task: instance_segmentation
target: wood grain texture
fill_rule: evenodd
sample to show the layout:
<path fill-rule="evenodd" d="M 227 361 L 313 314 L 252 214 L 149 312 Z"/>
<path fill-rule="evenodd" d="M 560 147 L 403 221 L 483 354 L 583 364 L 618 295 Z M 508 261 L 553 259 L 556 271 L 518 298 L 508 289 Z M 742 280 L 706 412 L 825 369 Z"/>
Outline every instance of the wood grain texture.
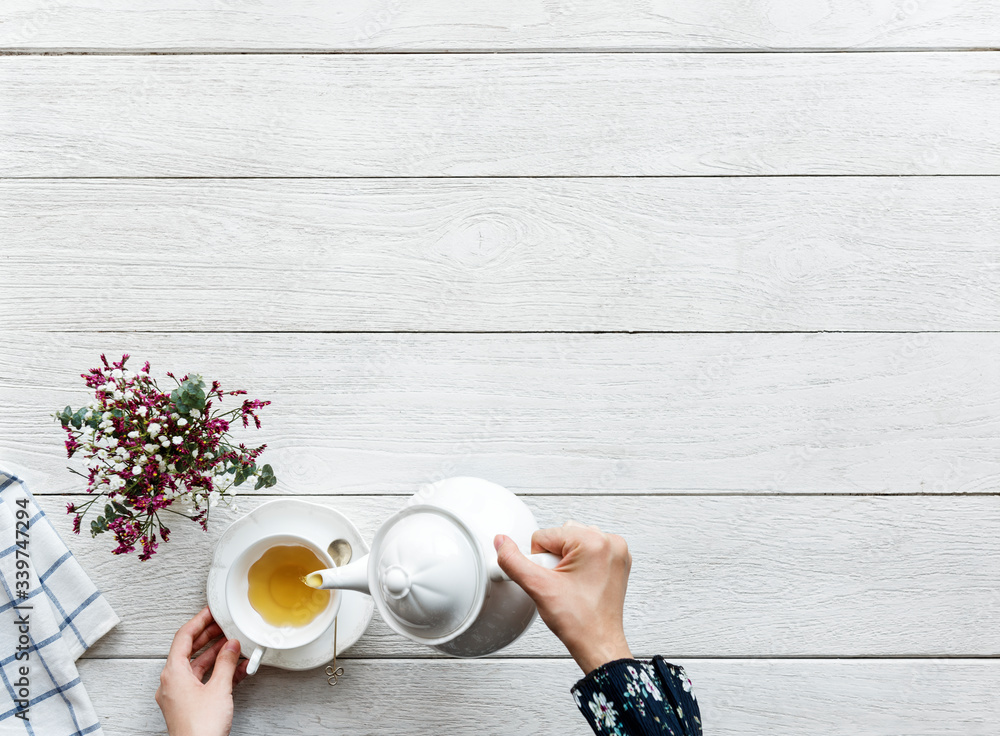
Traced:
<path fill-rule="evenodd" d="M 630 544 L 634 562 L 626 602 L 626 633 L 637 657 L 669 652 L 673 656 L 951 656 L 1000 654 L 1000 569 L 992 562 L 1000 552 L 1000 540 L 993 532 L 1000 520 L 1000 500 L 996 497 L 762 497 L 688 498 L 592 496 L 528 497 L 527 501 L 541 527 L 558 526 L 571 517 L 623 535 Z M 85 656 L 166 656 L 173 632 L 205 604 L 205 583 L 215 543 L 228 524 L 266 499 L 242 498 L 238 512 L 219 506 L 208 535 L 193 524 L 172 524 L 172 540 L 148 563 L 110 555 L 111 537 L 72 536 L 64 498 L 39 497 L 39 502 L 123 621 Z M 348 515 L 368 540 L 385 520 L 404 506 L 405 497 L 329 496 L 310 499 Z M 351 657 L 430 657 L 436 653 L 391 632 L 377 616 L 369 630 L 348 652 Z M 567 656 L 564 648 L 540 621 L 499 656 L 530 657 Z"/>
<path fill-rule="evenodd" d="M 196 372 L 275 403 L 263 412 L 264 429 L 239 435 L 254 443 L 267 442 L 281 492 L 304 494 L 413 492 L 419 483 L 454 475 L 479 475 L 526 493 L 704 492 L 881 493 L 996 493 L 1000 479 L 1000 364 L 996 360 L 1000 337 L 997 333 L 934 334 L 452 335 L 57 333 L 9 333 L 0 360 L 0 460 L 23 466 L 36 494 L 81 491 L 66 466 L 61 430 L 49 412 L 90 400 L 79 374 L 98 362 L 99 353 L 152 361 L 154 374 Z"/>
<path fill-rule="evenodd" d="M 0 247 L 5 285 L 0 294 L 0 319 L 6 329 L 52 329 L 261 330 L 666 330 L 670 331 L 1000 329 L 1000 179 L 992 177 L 864 178 L 807 178 L 342 180 L 286 180 L 0 181 Z"/>
<path fill-rule="evenodd" d="M 995 47 L 1000 17 L 996 4 L 985 0 L 937 0 L 933 3 L 881 2 L 860 4 L 842 0 L 763 0 L 690 3 L 679 0 L 657 0 L 653 2 L 584 0 L 530 1 L 500 5 L 479 0 L 458 3 L 439 0 L 414 5 L 395 0 L 348 0 L 330 4 L 313 0 L 168 0 L 152 4 L 117 0 L 6 0 L 0 13 L 0 47 L 7 49 L 114 50 L 258 50 L 295 49 L 352 51 L 381 50 L 604 49 L 665 50 L 846 48 L 850 49 Z"/>
<path fill-rule="evenodd" d="M 295 673 L 263 669 L 236 689 L 233 735 L 317 736 L 330 733 L 398 734 L 529 734 L 533 736 L 591 733 L 568 691 L 581 673 L 570 660 L 495 661 L 407 661 L 350 661 L 338 686 L 332 690 L 317 671 Z M 876 736 L 914 734 L 925 736 L 992 736 L 1000 717 L 996 693 L 1000 670 L 996 660 L 724 660 L 678 659 L 692 681 L 707 733 L 723 736 L 823 734 L 827 736 Z M 155 659 L 82 661 L 80 674 L 93 699 L 107 736 L 160 733 L 165 729 L 153 696 L 164 661 Z"/>
<path fill-rule="evenodd" d="M 0 130 L 0 175 L 5 177 L 88 176 L 594 176 L 862 174 L 997 174 L 1000 170 L 1000 147 L 992 123 L 1000 117 L 999 52 L 876 54 L 628 54 L 400 55 L 0 56 Z"/>

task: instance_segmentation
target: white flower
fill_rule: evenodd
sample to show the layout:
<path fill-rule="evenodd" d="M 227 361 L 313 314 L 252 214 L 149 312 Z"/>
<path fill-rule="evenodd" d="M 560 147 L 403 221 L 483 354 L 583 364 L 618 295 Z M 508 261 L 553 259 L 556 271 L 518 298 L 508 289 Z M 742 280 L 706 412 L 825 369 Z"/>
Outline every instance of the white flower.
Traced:
<path fill-rule="evenodd" d="M 143 405 L 144 406 L 139 406 L 137 409 L 137 413 L 141 416 L 145 417 L 147 415 L 148 411 L 148 407 Z"/>
<path fill-rule="evenodd" d="M 176 467 L 174 463 L 170 463 L 167 465 L 167 469 L 171 472 L 175 472 L 176 471 Z"/>
<path fill-rule="evenodd" d="M 102 419 L 107 420 L 111 420 L 113 416 L 112 412 L 108 411 L 105 411 L 102 415 Z"/>
<path fill-rule="evenodd" d="M 188 423 L 187 419 L 182 417 L 177 422 L 178 426 L 186 426 Z"/>
<path fill-rule="evenodd" d="M 112 490 L 116 490 L 123 487 L 126 483 L 119 477 L 115 476 L 110 479 L 109 485 Z"/>
<path fill-rule="evenodd" d="M 114 389 L 113 391 L 113 395 L 116 400 L 121 400 L 125 397 L 122 391 L 118 389 Z"/>
<path fill-rule="evenodd" d="M 692 686 L 691 682 L 688 678 L 684 669 L 682 668 L 678 668 L 677 675 L 681 682 L 682 689 L 686 692 L 691 692 Z M 692 694 L 692 698 L 695 699 L 693 692 Z"/>
<path fill-rule="evenodd" d="M 128 454 L 128 451 L 123 447 L 118 447 L 115 453 L 118 456 L 123 457 Z"/>
<path fill-rule="evenodd" d="M 123 377 L 123 373 L 121 369 L 115 369 L 110 372 L 111 376 L 116 379 L 120 379 Z"/>
<path fill-rule="evenodd" d="M 183 438 L 180 436 L 174 436 L 172 440 L 173 444 L 175 445 L 179 445 L 183 442 Z"/>
<path fill-rule="evenodd" d="M 196 409 L 192 409 L 188 412 L 193 418 L 197 419 L 201 417 L 200 411 Z"/>
<path fill-rule="evenodd" d="M 134 431 L 129 432 L 127 436 L 130 438 L 134 439 L 139 437 L 139 432 L 136 430 L 132 430 Z"/>
<path fill-rule="evenodd" d="M 158 463 L 158 467 L 161 472 L 165 471 L 167 468 L 167 464 L 162 460 L 161 459 Z"/>
<path fill-rule="evenodd" d="M 170 414 L 170 418 L 174 420 L 176 420 L 180 417 L 179 416 L 176 412 L 174 412 Z"/>
<path fill-rule="evenodd" d="M 118 439 L 112 436 L 106 438 L 106 443 L 108 447 L 116 447 L 119 443 Z"/>
<path fill-rule="evenodd" d="M 212 459 L 215 457 L 214 453 L 210 452 L 206 452 L 204 457 L 208 459 Z"/>
<path fill-rule="evenodd" d="M 150 453 L 154 453 L 158 449 L 157 445 L 150 443 L 146 443 L 143 447 L 146 452 Z"/>
<path fill-rule="evenodd" d="M 609 701 L 603 693 L 598 692 L 593 695 L 593 700 L 589 703 L 589 707 L 595 718 L 599 726 L 603 723 L 603 727 L 609 730 L 615 728 L 617 713 L 614 707 L 613 701 Z"/>
<path fill-rule="evenodd" d="M 150 437 L 153 438 L 161 431 L 161 425 L 155 422 L 153 422 L 148 426 L 147 431 Z"/>
<path fill-rule="evenodd" d="M 220 496 L 218 491 L 214 490 L 208 493 L 209 505 L 211 508 L 217 506 Z"/>
<path fill-rule="evenodd" d="M 158 453 L 154 456 L 157 461 L 162 461 L 163 459 L 161 454 Z"/>
<path fill-rule="evenodd" d="M 113 393 L 114 387 L 110 383 L 105 383 L 96 390 L 104 393 Z"/>
<path fill-rule="evenodd" d="M 645 668 L 641 668 L 639 674 L 639 679 L 642 686 L 656 701 L 662 701 L 662 695 L 658 686 L 653 681 Z"/>
<path fill-rule="evenodd" d="M 139 466 L 138 464 L 133 466 L 132 471 L 132 475 L 136 476 L 142 473 L 142 469 L 140 465 Z"/>
<path fill-rule="evenodd" d="M 192 449 L 191 454 L 193 458 L 197 458 L 199 451 L 200 450 L 196 447 Z"/>
<path fill-rule="evenodd" d="M 112 466 L 114 470 L 119 471 L 119 472 L 125 469 L 125 464 L 121 462 L 115 462 Z"/>

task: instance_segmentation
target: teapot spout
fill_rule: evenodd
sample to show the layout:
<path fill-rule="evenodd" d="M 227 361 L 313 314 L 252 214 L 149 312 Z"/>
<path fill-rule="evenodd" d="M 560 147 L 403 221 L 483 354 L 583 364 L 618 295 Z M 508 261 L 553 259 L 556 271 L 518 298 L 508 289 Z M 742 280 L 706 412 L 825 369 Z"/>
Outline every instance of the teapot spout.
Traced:
<path fill-rule="evenodd" d="M 370 589 L 368 579 L 368 560 L 370 556 L 366 555 L 343 567 L 336 567 L 312 572 L 305 576 L 304 582 L 311 587 L 319 589 L 342 589 L 358 591 L 370 595 Z"/>

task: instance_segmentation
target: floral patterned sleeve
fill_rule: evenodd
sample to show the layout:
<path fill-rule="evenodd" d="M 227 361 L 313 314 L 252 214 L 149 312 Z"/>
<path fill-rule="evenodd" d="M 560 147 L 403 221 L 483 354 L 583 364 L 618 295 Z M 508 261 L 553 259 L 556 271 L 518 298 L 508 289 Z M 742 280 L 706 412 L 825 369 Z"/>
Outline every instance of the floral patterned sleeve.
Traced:
<path fill-rule="evenodd" d="M 602 665 L 577 682 L 571 691 L 577 704 L 596 734 L 614 734 L 618 736 L 639 736 L 667 734 L 674 736 L 702 736 L 702 728 L 699 707 L 683 668 L 666 663 L 659 655 L 650 662 L 628 659 L 616 660 Z"/>

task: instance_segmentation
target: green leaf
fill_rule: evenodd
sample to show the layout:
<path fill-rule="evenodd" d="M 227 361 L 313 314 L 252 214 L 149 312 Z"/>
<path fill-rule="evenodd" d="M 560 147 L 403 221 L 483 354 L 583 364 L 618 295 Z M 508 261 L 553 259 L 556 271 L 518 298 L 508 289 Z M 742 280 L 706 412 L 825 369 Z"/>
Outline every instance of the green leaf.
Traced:
<path fill-rule="evenodd" d="M 114 511 L 110 503 L 105 505 L 104 509 L 105 515 L 108 519 L 113 519 L 118 515 Z"/>
<path fill-rule="evenodd" d="M 112 504 L 114 508 L 118 511 L 120 515 L 125 516 L 129 515 L 129 511 L 128 508 L 119 502 L 113 500 Z"/>
<path fill-rule="evenodd" d="M 273 476 L 273 470 L 271 464 L 265 464 L 262 468 L 262 472 L 267 476 Z"/>
<path fill-rule="evenodd" d="M 254 487 L 254 490 L 258 490 L 265 486 L 267 481 L 265 477 L 259 477 Z"/>
<path fill-rule="evenodd" d="M 277 482 L 276 478 L 273 475 L 266 480 L 265 487 L 269 488 L 275 485 Z"/>
<path fill-rule="evenodd" d="M 240 486 L 245 480 L 245 476 L 241 475 L 243 474 L 238 473 L 235 478 L 234 482 L 234 486 Z"/>

